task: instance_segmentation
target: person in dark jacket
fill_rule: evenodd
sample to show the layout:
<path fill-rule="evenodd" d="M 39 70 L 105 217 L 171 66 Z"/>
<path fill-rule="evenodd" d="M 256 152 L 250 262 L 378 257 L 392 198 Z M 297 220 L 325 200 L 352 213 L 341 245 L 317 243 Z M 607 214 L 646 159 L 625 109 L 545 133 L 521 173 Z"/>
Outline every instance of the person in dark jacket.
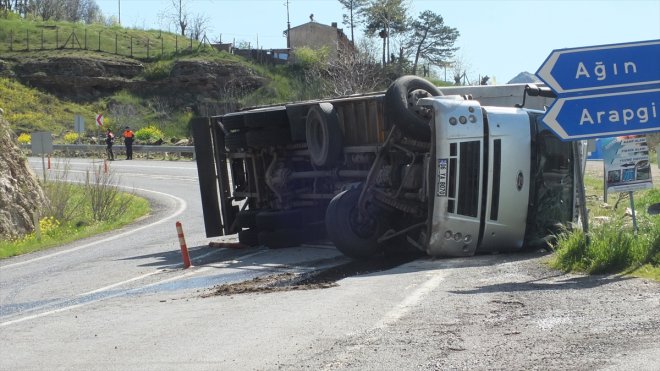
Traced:
<path fill-rule="evenodd" d="M 107 146 L 106 150 L 107 154 L 109 160 L 112 161 L 114 160 L 114 156 L 112 146 L 113 146 L 115 137 L 111 130 L 112 129 L 107 129 L 105 141 Z"/>
<path fill-rule="evenodd" d="M 133 155 L 132 147 L 134 139 L 134 132 L 129 128 L 131 127 L 126 126 L 122 136 L 124 137 L 124 141 L 126 149 L 126 159 L 128 160 L 132 160 L 132 153 Z"/>

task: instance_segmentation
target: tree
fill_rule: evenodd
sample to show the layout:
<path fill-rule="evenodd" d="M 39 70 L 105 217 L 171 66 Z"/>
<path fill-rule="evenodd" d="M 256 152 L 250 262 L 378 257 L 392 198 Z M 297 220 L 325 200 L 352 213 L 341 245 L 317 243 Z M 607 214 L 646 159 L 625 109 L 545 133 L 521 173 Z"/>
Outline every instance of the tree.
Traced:
<path fill-rule="evenodd" d="M 366 35 L 371 36 L 377 35 L 383 39 L 383 54 L 382 59 L 384 67 L 389 62 L 390 58 L 389 41 L 391 36 L 406 31 L 407 13 L 407 7 L 403 0 L 372 0 L 370 3 L 359 11 L 360 16 L 364 19 Z"/>
<path fill-rule="evenodd" d="M 412 22 L 409 44 L 415 51 L 412 72 L 415 75 L 420 57 L 429 62 L 438 66 L 442 66 L 453 57 L 454 53 L 458 49 L 454 44 L 459 35 L 459 30 L 445 25 L 442 16 L 431 11 L 427 10 L 420 14 L 418 18 Z"/>
<path fill-rule="evenodd" d="M 192 17 L 192 21 L 190 25 L 190 37 L 198 41 L 200 41 L 206 33 L 210 19 L 207 15 L 198 14 Z"/>
<path fill-rule="evenodd" d="M 189 0 L 171 0 L 170 7 L 158 15 L 161 19 L 168 20 L 162 23 L 174 24 L 180 35 L 184 36 L 187 28 L 189 24 L 189 14 L 187 6 Z"/>
<path fill-rule="evenodd" d="M 342 5 L 348 12 L 350 14 L 343 14 L 343 24 L 350 27 L 351 33 L 351 41 L 354 45 L 354 30 L 357 19 L 356 20 L 359 10 L 367 4 L 367 0 L 338 0 Z"/>
<path fill-rule="evenodd" d="M 101 18 L 101 13 L 99 7 L 94 0 L 32 0 L 28 1 L 14 0 L 15 8 L 24 15 L 30 13 L 39 17 L 45 21 L 51 19 L 61 21 L 65 21 L 78 22 L 82 20 L 87 23 L 98 22 Z"/>

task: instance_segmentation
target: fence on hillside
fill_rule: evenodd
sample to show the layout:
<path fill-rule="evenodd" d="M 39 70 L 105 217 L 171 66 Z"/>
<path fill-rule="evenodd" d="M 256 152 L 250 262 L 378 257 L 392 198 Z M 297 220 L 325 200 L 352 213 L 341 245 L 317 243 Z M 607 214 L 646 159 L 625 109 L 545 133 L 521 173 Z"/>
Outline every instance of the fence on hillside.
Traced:
<path fill-rule="evenodd" d="M 62 29 L 56 26 L 45 26 L 38 30 L 27 29 L 23 33 L 10 30 L 6 40 L 7 50 L 12 51 L 66 50 L 76 49 L 110 53 L 138 59 L 151 59 L 160 57 L 167 54 L 178 54 L 213 46 L 205 36 L 201 42 L 191 38 L 178 35 L 168 36 L 172 41 L 165 42 L 164 34 L 155 35 L 153 39 L 148 37 L 138 37 L 125 33 L 109 30 L 90 31 L 86 28 L 80 29 Z"/>

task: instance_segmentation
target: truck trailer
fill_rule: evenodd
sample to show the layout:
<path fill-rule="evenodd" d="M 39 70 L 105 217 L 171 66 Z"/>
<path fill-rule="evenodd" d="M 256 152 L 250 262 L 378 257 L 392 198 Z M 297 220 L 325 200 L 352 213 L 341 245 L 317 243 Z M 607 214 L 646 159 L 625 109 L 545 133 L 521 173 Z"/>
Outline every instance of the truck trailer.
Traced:
<path fill-rule="evenodd" d="M 549 89 L 532 85 L 486 86 L 439 88 L 418 76 L 403 76 L 394 81 L 386 91 L 326 99 L 251 108 L 219 116 L 195 119 L 192 126 L 207 237 L 236 234 L 242 244 L 281 248 L 327 238 L 344 254 L 355 259 L 366 259 L 376 254 L 416 251 L 435 256 L 470 256 L 477 253 L 517 250 L 527 247 L 548 246 L 554 237 L 577 219 L 576 185 L 579 178 L 578 145 L 561 141 L 542 121 L 544 107 L 551 103 L 553 96 Z"/>

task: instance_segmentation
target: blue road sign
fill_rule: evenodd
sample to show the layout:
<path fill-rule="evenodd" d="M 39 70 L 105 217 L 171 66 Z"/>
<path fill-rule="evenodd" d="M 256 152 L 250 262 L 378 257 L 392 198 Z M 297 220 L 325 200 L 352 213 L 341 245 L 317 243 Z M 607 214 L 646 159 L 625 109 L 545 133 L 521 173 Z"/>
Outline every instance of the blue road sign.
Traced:
<path fill-rule="evenodd" d="M 554 50 L 535 74 L 559 95 L 605 89 L 618 89 L 631 88 L 642 89 L 654 84 L 660 84 L 660 40 L 637 42 Z"/>
<path fill-rule="evenodd" d="M 609 137 L 636 134 L 642 134 L 648 132 L 660 131 L 660 88 L 656 87 L 651 89 L 636 91 L 628 91 L 585 96 L 561 97 L 555 101 L 543 118 L 544 122 L 564 140 L 574 140 L 601 137 Z"/>

